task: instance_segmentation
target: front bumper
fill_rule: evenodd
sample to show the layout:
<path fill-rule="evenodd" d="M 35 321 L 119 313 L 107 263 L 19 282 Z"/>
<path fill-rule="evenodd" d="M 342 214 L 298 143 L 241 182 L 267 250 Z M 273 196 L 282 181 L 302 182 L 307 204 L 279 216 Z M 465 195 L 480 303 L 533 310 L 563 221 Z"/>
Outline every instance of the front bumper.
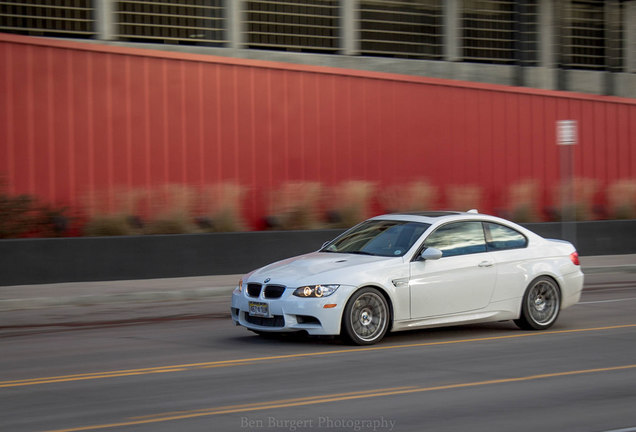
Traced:
<path fill-rule="evenodd" d="M 292 295 L 294 289 L 288 287 L 280 298 L 272 299 L 249 296 L 246 290 L 240 292 L 236 288 L 232 295 L 231 316 L 236 325 L 240 325 L 252 330 L 266 332 L 284 332 L 305 331 L 311 335 L 340 335 L 341 319 L 346 300 L 353 289 L 341 285 L 336 292 L 329 297 L 317 298 L 300 298 Z M 249 315 L 249 302 L 266 303 L 270 314 L 266 317 Z"/>

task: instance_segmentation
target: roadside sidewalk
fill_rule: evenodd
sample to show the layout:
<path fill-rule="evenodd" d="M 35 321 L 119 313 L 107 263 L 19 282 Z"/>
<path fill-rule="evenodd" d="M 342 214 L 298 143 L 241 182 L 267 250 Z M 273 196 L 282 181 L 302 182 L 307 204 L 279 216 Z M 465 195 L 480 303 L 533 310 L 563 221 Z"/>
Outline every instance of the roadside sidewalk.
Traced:
<path fill-rule="evenodd" d="M 229 295 L 236 286 L 242 275 L 216 275 L 212 276 L 112 281 L 60 283 L 51 284 L 4 286 L 0 288 L 0 312 L 5 311 L 25 309 L 37 309 L 67 306 L 87 306 L 152 302 L 179 302 L 200 300 L 206 298 Z"/>
<path fill-rule="evenodd" d="M 9 286 L 0 287 L 0 330 L 44 326 L 78 326 L 82 325 L 135 322 L 163 319 L 183 319 L 199 317 L 229 317 L 229 305 L 230 295 L 242 275 L 216 275 L 208 276 L 139 280 L 87 282 Z M 636 278 L 636 255 L 620 255 L 581 257 L 582 268 L 587 277 L 586 284 L 591 283 L 598 289 L 604 273 L 623 274 L 630 273 Z"/>

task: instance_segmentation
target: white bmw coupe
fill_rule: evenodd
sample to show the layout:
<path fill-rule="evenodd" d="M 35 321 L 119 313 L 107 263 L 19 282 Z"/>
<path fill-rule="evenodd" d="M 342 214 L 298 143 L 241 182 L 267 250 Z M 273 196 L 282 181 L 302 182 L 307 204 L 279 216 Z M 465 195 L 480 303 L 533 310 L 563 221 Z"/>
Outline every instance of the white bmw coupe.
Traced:
<path fill-rule="evenodd" d="M 374 217 L 351 228 L 315 252 L 276 262 L 245 275 L 232 294 L 231 316 L 234 322 L 257 333 L 304 331 L 311 335 L 341 335 L 354 344 L 365 345 L 379 342 L 387 332 L 481 322 L 512 320 L 522 329 L 535 330 L 547 329 L 554 324 L 561 309 L 579 302 L 583 284 L 578 255 L 572 244 L 564 241 L 546 239 L 510 221 L 471 212 L 429 212 L 413 214 L 391 214 Z"/>

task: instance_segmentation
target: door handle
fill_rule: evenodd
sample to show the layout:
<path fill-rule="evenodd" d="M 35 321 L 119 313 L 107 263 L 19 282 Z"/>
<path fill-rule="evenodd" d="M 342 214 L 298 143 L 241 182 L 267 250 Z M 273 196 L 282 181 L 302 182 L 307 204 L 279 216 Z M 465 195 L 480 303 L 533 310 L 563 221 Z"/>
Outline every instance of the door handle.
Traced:
<path fill-rule="evenodd" d="M 484 267 L 492 267 L 494 265 L 492 261 L 482 261 L 482 262 L 478 264 L 478 266 L 483 268 Z"/>

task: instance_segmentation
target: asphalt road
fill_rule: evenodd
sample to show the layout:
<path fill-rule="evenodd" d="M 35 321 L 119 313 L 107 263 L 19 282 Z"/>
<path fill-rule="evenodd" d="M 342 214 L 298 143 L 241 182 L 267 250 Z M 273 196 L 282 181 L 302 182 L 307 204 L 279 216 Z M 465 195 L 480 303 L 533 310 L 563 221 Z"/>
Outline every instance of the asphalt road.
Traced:
<path fill-rule="evenodd" d="M 636 431 L 636 274 L 606 274 L 590 276 L 581 303 L 563 312 L 554 328 L 543 332 L 522 332 L 509 322 L 390 334 L 381 344 L 366 348 L 346 346 L 337 340 L 300 338 L 265 339 L 233 326 L 229 319 L 214 315 L 184 320 L 168 320 L 132 325 L 115 325 L 0 333 L 0 431 L 206 431 L 306 431 L 311 430 L 366 431 Z"/>

